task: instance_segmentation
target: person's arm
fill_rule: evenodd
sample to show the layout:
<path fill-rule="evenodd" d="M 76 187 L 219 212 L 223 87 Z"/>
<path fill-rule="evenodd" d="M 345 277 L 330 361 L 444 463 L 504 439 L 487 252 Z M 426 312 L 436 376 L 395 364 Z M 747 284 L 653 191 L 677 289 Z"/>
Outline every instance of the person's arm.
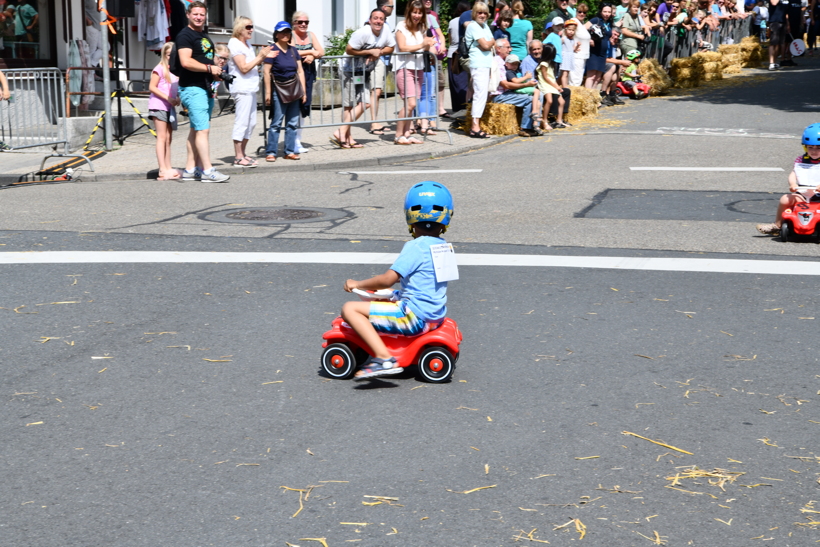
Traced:
<path fill-rule="evenodd" d="M 347 292 L 351 292 L 355 289 L 364 290 L 376 290 L 392 288 L 400 279 L 399 274 L 393 270 L 387 270 L 385 273 L 368 279 L 359 281 L 351 279 L 347 280 L 344 285 L 344 290 Z"/>
<path fill-rule="evenodd" d="M 272 65 L 269 63 L 264 63 L 263 68 L 263 75 L 265 104 L 270 106 L 271 102 L 271 80 L 270 82 Z"/>
<path fill-rule="evenodd" d="M 526 44 L 528 48 L 533 39 L 533 30 L 531 29 L 527 32 L 526 39 Z"/>
<path fill-rule="evenodd" d="M 446 41 L 440 27 L 437 27 L 433 30 L 438 38 L 437 45 L 438 43 L 437 53 L 443 53 L 446 49 Z"/>
<path fill-rule="evenodd" d="M 37 13 L 32 20 L 32 21 L 30 25 L 25 28 L 28 30 L 32 30 L 37 24 L 39 20 L 39 14 Z"/>
<path fill-rule="evenodd" d="M 154 95 L 170 103 L 171 102 L 171 98 L 160 90 L 158 86 L 159 86 L 160 77 L 158 73 L 152 71 L 149 84 L 149 91 Z"/>
<path fill-rule="evenodd" d="M 788 181 L 790 191 L 793 192 L 797 191 L 798 187 L 798 183 L 796 174 L 794 170 L 789 174 Z M 820 191 L 820 186 L 818 186 L 818 191 Z"/>
<path fill-rule="evenodd" d="M 0 100 L 10 100 L 10 90 L 6 76 L 0 70 L 0 87 L 2 87 L 2 94 L 0 94 Z"/>
<path fill-rule="evenodd" d="M 260 52 L 251 60 L 248 61 L 245 54 L 238 54 L 233 56 L 232 59 L 238 69 L 242 74 L 246 74 L 255 67 L 263 63 L 264 59 L 271 50 L 270 46 L 266 46 L 260 50 Z"/>
<path fill-rule="evenodd" d="M 307 102 L 308 98 L 307 94 L 307 90 L 304 71 L 302 64 L 303 63 L 297 62 L 297 75 L 303 90 L 303 95 L 301 101 L 303 103 Z M 297 51 L 296 58 L 298 61 L 299 56 Z M 294 46 L 289 46 L 295 50 Z"/>
<path fill-rule="evenodd" d="M 495 44 L 495 40 L 491 38 L 489 39 L 480 37 L 475 40 L 475 44 L 478 45 L 479 49 L 483 51 L 491 51 Z"/>
<path fill-rule="evenodd" d="M 428 50 L 434 43 L 434 39 L 431 37 L 425 37 L 422 44 L 407 45 L 406 38 L 403 32 L 397 30 L 395 37 L 397 47 L 396 49 L 400 52 L 419 52 L 423 50 Z"/>
<path fill-rule="evenodd" d="M 325 50 L 321 43 L 313 32 L 309 32 L 313 48 L 313 49 L 306 52 L 315 59 L 319 59 L 325 55 Z"/>
<path fill-rule="evenodd" d="M 192 58 L 192 48 L 183 48 L 178 50 L 178 54 L 181 66 L 188 71 L 195 72 L 209 73 L 213 76 L 218 76 L 221 72 L 221 68 L 213 64 L 210 65 L 201 63 Z"/>

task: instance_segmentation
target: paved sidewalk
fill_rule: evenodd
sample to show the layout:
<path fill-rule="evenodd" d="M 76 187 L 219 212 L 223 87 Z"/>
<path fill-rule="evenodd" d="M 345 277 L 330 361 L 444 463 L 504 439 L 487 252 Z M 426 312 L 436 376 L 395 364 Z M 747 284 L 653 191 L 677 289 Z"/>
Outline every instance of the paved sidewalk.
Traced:
<path fill-rule="evenodd" d="M 353 126 L 353 137 L 365 147 L 358 149 L 340 149 L 329 142 L 335 127 L 304 129 L 302 144 L 310 150 L 297 161 L 285 160 L 280 156 L 275 163 L 265 163 L 263 149 L 256 169 L 233 167 L 233 143 L 231 135 L 235 115 L 226 111 L 220 116 L 213 118 L 210 137 L 211 159 L 218 171 L 233 176 L 248 172 L 272 172 L 359 168 L 371 166 L 386 165 L 457 154 L 512 139 L 514 136 L 472 139 L 460 131 L 452 130 L 452 145 L 446 131 L 438 131 L 438 135 L 426 137 L 424 144 L 410 145 L 394 145 L 395 125 L 383 136 L 370 135 L 363 126 Z M 154 179 L 157 175 L 157 163 L 155 151 L 155 138 L 146 130 L 128 138 L 121 147 L 115 142 L 115 150 L 94 161 L 94 173 L 84 166 L 81 179 L 89 181 L 136 180 Z M 3 167 L 0 177 L 0 184 L 14 182 L 21 175 L 38 170 L 44 153 L 4 152 L 0 156 Z M 173 166 L 183 169 L 186 159 L 185 139 L 188 133 L 187 121 L 174 133 L 172 146 Z M 254 136 L 248 146 L 249 155 L 256 157 L 256 149 L 264 145 L 263 136 Z M 260 133 L 263 126 L 262 113 L 259 111 L 256 132 Z M 442 118 L 440 128 L 449 128 L 451 120 Z M 59 158 L 47 160 L 46 167 L 58 162 Z M 280 135 L 280 147 L 283 146 L 284 130 Z"/>

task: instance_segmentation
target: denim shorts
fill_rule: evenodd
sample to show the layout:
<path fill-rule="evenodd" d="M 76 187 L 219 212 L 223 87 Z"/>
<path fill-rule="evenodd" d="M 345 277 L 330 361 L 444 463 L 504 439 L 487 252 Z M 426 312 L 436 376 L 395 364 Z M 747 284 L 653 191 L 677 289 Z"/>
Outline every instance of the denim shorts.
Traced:
<path fill-rule="evenodd" d="M 192 86 L 179 88 L 179 95 L 182 103 L 187 109 L 190 122 L 190 127 L 196 131 L 205 130 L 210 129 L 210 123 L 211 115 L 214 105 L 214 99 L 210 92 L 198 87 Z"/>
<path fill-rule="evenodd" d="M 369 319 L 376 331 L 381 333 L 408 336 L 414 336 L 425 333 L 437 327 L 441 321 L 430 323 L 420 320 L 404 301 L 394 302 L 374 301 L 370 303 Z"/>

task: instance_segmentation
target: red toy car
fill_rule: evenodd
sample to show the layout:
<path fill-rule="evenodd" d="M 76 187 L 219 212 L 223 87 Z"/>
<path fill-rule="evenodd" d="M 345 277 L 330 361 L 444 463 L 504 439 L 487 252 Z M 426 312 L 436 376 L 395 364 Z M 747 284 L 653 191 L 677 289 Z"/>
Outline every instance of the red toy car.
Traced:
<path fill-rule="evenodd" d="M 402 369 L 417 363 L 421 378 L 432 383 L 440 383 L 448 381 L 453 375 L 459 355 L 459 347 L 462 340 L 462 335 L 455 321 L 446 317 L 439 327 L 420 335 L 411 337 L 398 335 L 380 334 L 383 341 Z M 332 328 L 323 334 L 323 351 L 321 360 L 323 371 L 334 379 L 347 379 L 353 376 L 356 371 L 366 360 L 370 352 L 369 348 L 353 329 L 339 316 L 332 321 Z"/>
<path fill-rule="evenodd" d="M 617 82 L 614 92 L 616 96 L 627 96 L 637 100 L 648 97 L 652 87 L 643 83 L 639 80 L 636 80 L 631 90 L 621 81 Z"/>
<path fill-rule="evenodd" d="M 784 242 L 790 241 L 793 236 L 814 236 L 820 240 L 820 232 L 817 227 L 820 216 L 820 194 L 815 194 L 808 202 L 800 202 L 796 203 L 793 209 L 791 208 L 785 210 L 782 215 L 783 220 L 780 230 L 780 239 Z"/>

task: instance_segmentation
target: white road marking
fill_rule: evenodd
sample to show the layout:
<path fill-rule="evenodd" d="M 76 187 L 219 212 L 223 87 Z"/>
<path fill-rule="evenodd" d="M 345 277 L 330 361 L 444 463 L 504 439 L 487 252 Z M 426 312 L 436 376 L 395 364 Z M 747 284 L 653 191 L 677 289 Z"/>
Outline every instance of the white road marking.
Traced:
<path fill-rule="evenodd" d="M 435 170 L 405 170 L 383 171 L 343 171 L 336 173 L 345 175 L 352 174 L 362 175 L 363 174 L 428 174 L 451 173 L 478 173 L 483 172 L 483 169 L 454 169 L 450 170 L 442 169 L 437 169 Z"/>
<path fill-rule="evenodd" d="M 738 273 L 785 275 L 820 275 L 820 262 L 810 261 L 676 258 L 615 257 L 542 255 L 464 254 L 456 254 L 459 266 L 540 267 L 689 272 Z M 272 253 L 262 252 L 197 252 L 137 251 L 56 251 L 52 252 L 0 252 L 0 265 L 25 264 L 180 263 L 269 263 L 292 264 L 392 264 L 398 255 L 393 253 L 339 252 Z"/>
<path fill-rule="evenodd" d="M 709 172 L 783 172 L 783 168 L 751 167 L 630 167 L 630 171 L 686 171 Z"/>

